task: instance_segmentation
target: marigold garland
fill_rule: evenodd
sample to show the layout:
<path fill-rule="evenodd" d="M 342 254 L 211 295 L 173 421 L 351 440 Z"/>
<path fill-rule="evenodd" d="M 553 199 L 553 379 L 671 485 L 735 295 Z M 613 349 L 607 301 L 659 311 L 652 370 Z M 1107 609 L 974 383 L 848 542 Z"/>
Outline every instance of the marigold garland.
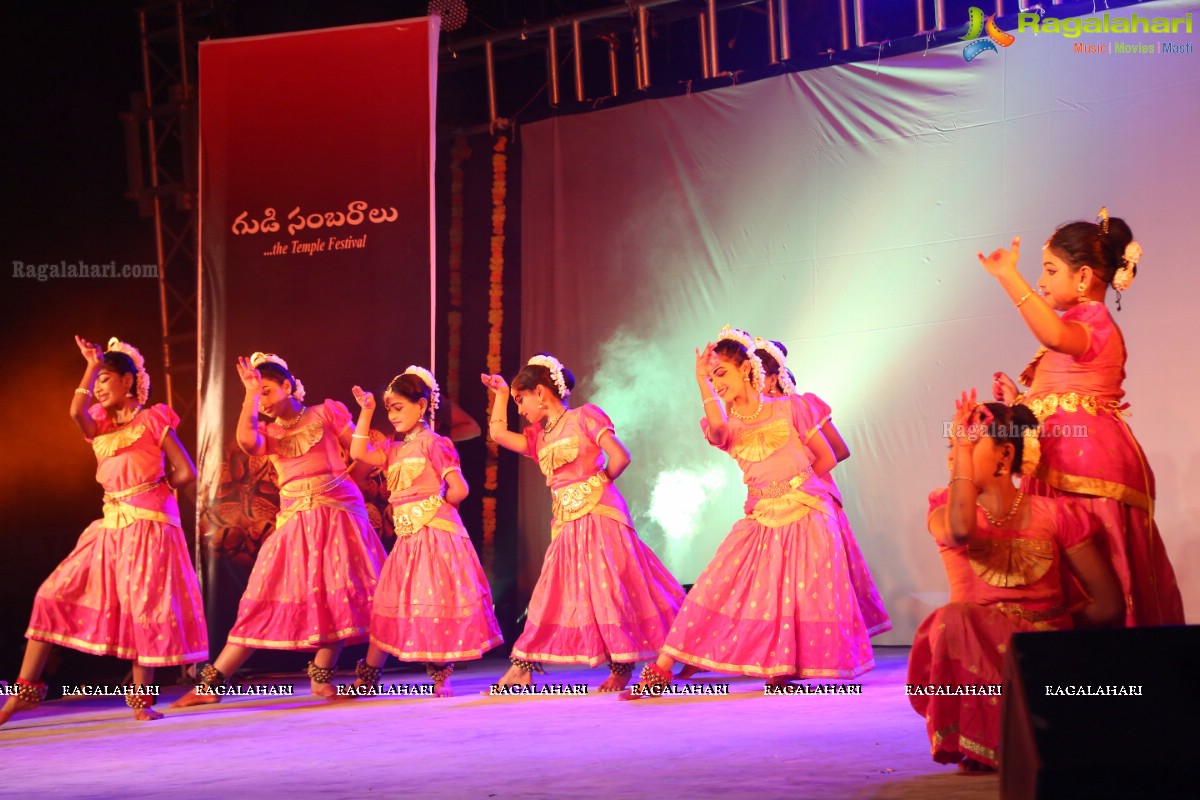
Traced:
<path fill-rule="evenodd" d="M 492 160 L 493 173 L 492 196 L 492 217 L 489 268 L 489 292 L 487 369 L 490 374 L 499 374 L 501 370 L 501 350 L 503 326 L 503 281 L 507 183 L 507 137 L 499 135 L 494 142 Z M 486 461 L 483 506 L 483 545 L 482 560 L 485 569 L 490 576 L 494 557 L 498 477 L 498 445 L 489 435 L 487 441 L 488 456 Z"/>

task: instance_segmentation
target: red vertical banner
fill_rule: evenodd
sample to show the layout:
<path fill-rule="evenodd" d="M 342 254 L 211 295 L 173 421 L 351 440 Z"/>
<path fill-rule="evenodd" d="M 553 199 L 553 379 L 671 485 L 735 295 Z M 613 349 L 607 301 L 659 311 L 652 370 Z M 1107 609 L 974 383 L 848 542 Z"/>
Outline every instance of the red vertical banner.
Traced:
<path fill-rule="evenodd" d="M 200 49 L 201 242 L 199 472 L 197 503 L 213 652 L 225 638 L 259 546 L 273 531 L 276 499 L 269 464 L 241 455 L 232 441 L 243 389 L 234 369 L 235 357 L 257 351 L 279 353 L 306 386 L 310 405 L 332 397 L 356 411 L 349 389 L 357 383 L 378 393 L 391 377 L 414 363 L 438 371 L 434 359 L 434 237 L 433 172 L 438 20 L 429 18 L 298 33 L 207 42 Z M 383 527 L 383 493 L 364 488 L 372 517 Z"/>

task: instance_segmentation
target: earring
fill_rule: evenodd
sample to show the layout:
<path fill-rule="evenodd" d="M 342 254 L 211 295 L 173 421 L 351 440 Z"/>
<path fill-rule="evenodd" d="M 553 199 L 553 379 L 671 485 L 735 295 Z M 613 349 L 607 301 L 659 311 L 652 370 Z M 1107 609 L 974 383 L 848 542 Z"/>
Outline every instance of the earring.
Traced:
<path fill-rule="evenodd" d="M 993 476 L 996 477 L 1000 477 L 1008 471 L 1004 467 L 1003 462 L 998 462 L 996 470 Z"/>
<path fill-rule="evenodd" d="M 1079 295 L 1078 300 L 1081 302 L 1085 300 L 1085 294 L 1086 286 L 1082 281 L 1077 288 Z"/>

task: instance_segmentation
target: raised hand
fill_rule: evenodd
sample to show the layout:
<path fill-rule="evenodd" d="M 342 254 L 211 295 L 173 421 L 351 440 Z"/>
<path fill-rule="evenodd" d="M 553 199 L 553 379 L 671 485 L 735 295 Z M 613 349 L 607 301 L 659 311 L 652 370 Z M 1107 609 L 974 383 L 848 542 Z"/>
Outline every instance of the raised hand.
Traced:
<path fill-rule="evenodd" d="M 702 382 L 707 381 L 711 371 L 715 366 L 716 358 L 715 351 L 715 345 L 709 341 L 702 350 L 696 347 L 696 376 L 698 380 Z"/>
<path fill-rule="evenodd" d="M 256 395 L 261 394 L 262 388 L 262 378 L 259 370 L 252 365 L 249 358 L 238 356 L 237 367 L 238 374 L 246 390 L 248 395 Z"/>
<path fill-rule="evenodd" d="M 1010 272 L 1015 272 L 1020 253 L 1020 236 L 1015 236 L 1012 242 L 1011 251 L 1000 248 L 985 257 L 981 251 L 976 254 L 983 268 L 990 274 L 998 277 Z"/>
<path fill-rule="evenodd" d="M 103 349 L 98 345 L 90 342 L 77 335 L 74 337 L 76 343 L 89 366 L 100 366 L 103 362 Z"/>
<path fill-rule="evenodd" d="M 951 424 L 950 435 L 951 443 L 956 447 L 973 447 L 980 437 L 984 426 L 993 419 L 991 412 L 980 404 L 977 399 L 977 392 L 972 388 L 969 392 L 964 390 L 961 395 L 955 402 L 955 413 Z"/>
<path fill-rule="evenodd" d="M 995 372 L 993 378 L 993 396 L 996 401 L 1005 403 L 1007 405 L 1012 405 L 1019 392 L 1015 383 L 1009 376 L 1002 372 Z"/>
<path fill-rule="evenodd" d="M 376 407 L 376 402 L 372 393 L 364 391 L 360 386 L 356 385 L 352 388 L 352 393 L 355 399 L 363 410 L 373 411 Z"/>
<path fill-rule="evenodd" d="M 481 380 L 484 386 L 494 393 L 500 394 L 506 392 L 508 388 L 508 384 L 502 376 L 497 374 L 490 375 L 486 374 L 481 374 Z"/>

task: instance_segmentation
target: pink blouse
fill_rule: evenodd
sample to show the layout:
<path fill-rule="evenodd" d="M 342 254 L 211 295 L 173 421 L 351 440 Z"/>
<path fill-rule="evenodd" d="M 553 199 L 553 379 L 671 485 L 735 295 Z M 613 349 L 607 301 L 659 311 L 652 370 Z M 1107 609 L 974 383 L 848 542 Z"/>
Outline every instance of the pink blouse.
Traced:
<path fill-rule="evenodd" d="M 1055 622 L 1054 628 L 1070 624 L 1064 602 L 1062 553 L 1076 550 L 1088 543 L 1092 534 L 1091 521 L 1083 507 L 1069 499 L 1026 495 L 1030 510 L 1030 522 L 1027 528 L 1017 529 L 992 526 L 981 508 L 976 510 L 976 531 L 966 544 L 952 546 L 937 542 L 949 582 L 951 602 L 990 605 L 1002 603 L 1012 607 L 1016 614 L 1035 622 Z M 929 494 L 929 514 L 948 504 L 949 489 L 941 488 Z"/>
<path fill-rule="evenodd" d="M 117 494 L 121 504 L 156 513 L 152 518 L 178 525 L 179 510 L 174 495 L 163 479 L 165 474 L 163 442 L 179 421 L 177 414 L 166 404 L 157 404 L 139 411 L 126 425 L 116 427 L 99 403 L 88 407 L 87 413 L 97 424 L 97 433 L 90 441 L 98 461 L 96 477 L 107 495 Z M 106 505 L 106 520 L 112 515 Z M 125 523 L 130 520 L 126 517 L 120 517 Z M 132 490 L 128 495 L 120 494 Z"/>
<path fill-rule="evenodd" d="M 259 422 L 258 428 L 266 444 L 266 452 L 278 473 L 278 483 L 282 487 L 294 480 L 340 474 L 347 469 L 338 438 L 351 424 L 351 417 L 344 404 L 334 400 L 326 400 L 322 403 L 306 410 L 304 423 L 288 430 L 273 422 Z"/>

